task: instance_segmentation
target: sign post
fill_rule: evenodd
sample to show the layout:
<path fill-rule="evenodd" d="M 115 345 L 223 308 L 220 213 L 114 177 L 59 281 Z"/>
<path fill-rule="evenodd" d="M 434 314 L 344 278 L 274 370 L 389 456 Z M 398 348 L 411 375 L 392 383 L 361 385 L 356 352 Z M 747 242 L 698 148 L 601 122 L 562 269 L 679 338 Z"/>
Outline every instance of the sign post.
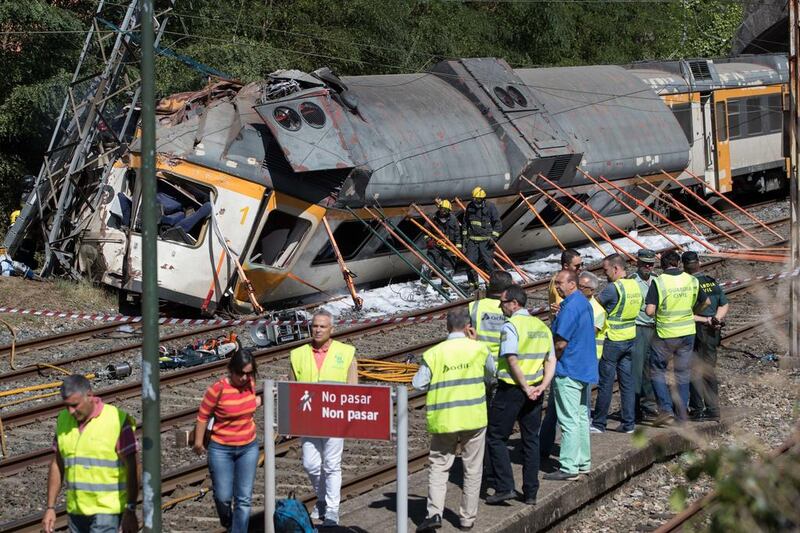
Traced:
<path fill-rule="evenodd" d="M 397 432 L 396 455 L 397 467 L 396 496 L 397 500 L 396 505 L 396 533 L 406 533 L 407 529 L 408 513 L 408 454 L 407 439 L 408 431 L 407 388 L 401 385 L 397 387 Z"/>
<path fill-rule="evenodd" d="M 265 455 L 264 459 L 265 477 L 265 503 L 264 514 L 265 518 L 264 531 L 267 533 L 275 533 L 274 528 L 273 516 L 275 511 L 276 482 L 275 475 L 275 432 L 274 427 L 275 421 L 274 384 L 274 380 L 266 380 L 264 386 L 262 400 L 264 407 L 264 426 L 265 436 L 264 451 Z"/>
<path fill-rule="evenodd" d="M 275 508 L 274 424 L 275 415 L 272 397 L 277 384 L 277 434 L 307 437 L 378 440 L 392 441 L 394 408 L 392 388 L 388 386 L 339 384 L 333 383 L 275 382 L 267 380 L 264 387 L 265 428 L 265 532 L 274 533 L 273 516 Z M 397 421 L 397 533 L 407 532 L 407 466 L 408 462 L 407 439 L 408 428 L 407 413 L 407 389 L 403 386 L 399 386 L 396 393 L 398 414 Z"/>

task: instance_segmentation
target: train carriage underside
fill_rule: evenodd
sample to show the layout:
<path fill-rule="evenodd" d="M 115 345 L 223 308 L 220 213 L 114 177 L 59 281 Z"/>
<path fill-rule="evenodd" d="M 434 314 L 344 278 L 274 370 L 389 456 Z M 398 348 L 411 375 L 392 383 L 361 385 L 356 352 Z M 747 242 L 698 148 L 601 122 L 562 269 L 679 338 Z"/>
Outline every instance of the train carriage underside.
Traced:
<path fill-rule="evenodd" d="M 520 258 L 553 245 L 543 219 L 564 243 L 584 241 L 583 234 L 547 195 L 555 196 L 574 216 L 591 219 L 581 201 L 622 227 L 633 227 L 638 220 L 625 206 L 585 177 L 606 178 L 648 204 L 654 198 L 637 185 L 642 178 L 671 189 L 666 173 L 703 192 L 694 175 L 722 193 L 747 189 L 762 192 L 785 184 L 782 131 L 787 64 L 784 56 L 751 56 L 726 60 L 681 61 L 632 65 L 531 69 L 511 69 L 504 61 L 492 58 L 452 60 L 439 63 L 426 73 L 340 78 L 325 68 L 314 72 L 278 71 L 263 82 L 241 85 L 227 82 L 162 100 L 158 108 L 157 161 L 159 203 L 162 213 L 158 246 L 160 297 L 211 313 L 227 302 L 240 312 L 252 311 L 251 299 L 234 262 L 239 260 L 260 304 L 268 306 L 314 298 L 343 289 L 342 275 L 322 220 L 325 216 L 347 265 L 363 286 L 410 274 L 409 266 L 389 248 L 393 241 L 364 208 L 373 205 L 419 243 L 422 232 L 409 218 L 421 219 L 412 204 L 432 214 L 436 199 L 468 198 L 473 186 L 483 187 L 502 215 L 503 231 L 498 243 L 509 253 Z M 109 176 L 101 209 L 83 212 L 86 230 L 78 254 L 78 269 L 104 284 L 135 293 L 140 291 L 141 237 L 139 230 L 138 143 L 135 139 Z M 534 215 L 521 197 L 527 198 L 542 218 Z"/>

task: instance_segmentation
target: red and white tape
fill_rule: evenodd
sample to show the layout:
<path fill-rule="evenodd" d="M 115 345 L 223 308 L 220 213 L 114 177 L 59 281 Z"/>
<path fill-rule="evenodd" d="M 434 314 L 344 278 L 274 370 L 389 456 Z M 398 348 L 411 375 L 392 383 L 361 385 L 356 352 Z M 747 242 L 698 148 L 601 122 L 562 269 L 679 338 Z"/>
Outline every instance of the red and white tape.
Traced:
<path fill-rule="evenodd" d="M 0 307 L 0 314 L 15 314 L 74 320 L 88 320 L 100 322 L 137 323 L 142 321 L 142 317 L 102 313 L 90 313 L 19 308 L 13 307 Z M 259 319 L 191 319 L 162 317 L 157 321 L 162 325 L 173 325 L 192 326 L 205 325 L 228 326 L 240 326 L 263 325 L 269 326 L 308 325 L 309 321 Z M 336 326 L 348 326 L 377 325 L 414 322 L 424 322 L 442 319 L 446 317 L 446 313 L 438 313 L 380 318 L 369 318 L 337 320 L 333 321 Z M 722 288 L 745 283 L 769 281 L 800 276 L 800 268 L 793 271 L 787 271 L 774 274 L 728 281 L 719 284 Z M 542 306 L 531 310 L 532 315 L 545 312 L 549 307 Z"/>

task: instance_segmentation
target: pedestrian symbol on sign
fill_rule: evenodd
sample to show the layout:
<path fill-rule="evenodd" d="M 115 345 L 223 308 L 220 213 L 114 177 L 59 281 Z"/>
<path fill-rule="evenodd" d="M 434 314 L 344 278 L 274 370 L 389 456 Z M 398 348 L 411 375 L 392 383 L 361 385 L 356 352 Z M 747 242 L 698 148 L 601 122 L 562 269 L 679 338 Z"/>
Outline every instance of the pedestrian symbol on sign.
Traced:
<path fill-rule="evenodd" d="M 311 411 L 311 402 L 312 396 L 307 389 L 304 393 L 300 399 L 301 409 L 303 412 L 307 411 Z"/>

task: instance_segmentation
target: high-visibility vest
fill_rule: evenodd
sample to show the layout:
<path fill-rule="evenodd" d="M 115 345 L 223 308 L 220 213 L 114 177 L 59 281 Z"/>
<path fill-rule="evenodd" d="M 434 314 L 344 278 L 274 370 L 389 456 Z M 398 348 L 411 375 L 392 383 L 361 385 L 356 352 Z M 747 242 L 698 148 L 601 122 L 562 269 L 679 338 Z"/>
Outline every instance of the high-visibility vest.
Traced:
<path fill-rule="evenodd" d="M 69 514 L 84 515 L 107 514 L 121 514 L 127 503 L 127 467 L 118 455 L 116 445 L 126 419 L 135 431 L 134 423 L 125 412 L 105 403 L 99 416 L 88 421 L 81 433 L 77 420 L 66 409 L 60 412 L 57 419 L 56 432 L 57 446 L 64 465 L 64 474 L 66 485 L 66 507 Z"/>
<path fill-rule="evenodd" d="M 602 356 L 604 343 L 607 331 L 606 312 L 602 305 L 598 302 L 594 296 L 589 300 L 592 306 L 595 326 L 595 336 L 597 359 L 599 360 Z M 601 320 L 603 323 L 603 327 L 598 329 L 596 326 Z"/>
<path fill-rule="evenodd" d="M 532 316 L 514 315 L 507 320 L 516 331 L 518 339 L 518 346 L 516 356 L 518 365 L 529 385 L 541 382 L 544 374 L 544 362 L 552 347 L 552 334 L 547 326 L 539 319 Z M 516 383 L 510 373 L 507 357 L 500 357 L 497 366 L 497 375 L 498 379 L 510 384 Z"/>
<path fill-rule="evenodd" d="M 497 359 L 500 344 L 502 328 L 506 320 L 500 308 L 500 300 L 493 298 L 483 298 L 469 303 L 469 311 L 472 323 L 475 330 L 477 340 L 483 343 L 491 352 L 494 358 Z"/>
<path fill-rule="evenodd" d="M 695 326 L 693 310 L 699 291 L 699 281 L 692 275 L 685 273 L 677 275 L 661 275 L 654 279 L 658 292 L 658 304 L 656 312 L 656 331 L 658 336 L 665 339 L 681 337 L 695 334 Z"/>
<path fill-rule="evenodd" d="M 317 367 L 310 343 L 297 348 L 290 352 L 290 360 L 296 381 L 301 382 L 329 382 L 346 383 L 348 379 L 348 371 L 352 363 L 355 352 L 355 347 L 332 339 L 321 368 Z"/>
<path fill-rule="evenodd" d="M 607 316 L 607 323 L 608 327 L 607 334 L 608 339 L 614 341 L 622 341 L 634 339 L 636 335 L 635 320 L 639 313 L 643 299 L 639 285 L 635 280 L 629 279 L 619 279 L 613 283 L 618 295 L 618 300 L 616 305 Z"/>
<path fill-rule="evenodd" d="M 456 338 L 443 341 L 423 354 L 423 359 L 431 371 L 432 376 L 426 399 L 427 428 L 430 433 L 450 433 L 482 428 L 487 425 L 486 397 L 484 379 L 486 358 L 489 354 L 486 347 L 481 343 L 468 338 Z"/>

